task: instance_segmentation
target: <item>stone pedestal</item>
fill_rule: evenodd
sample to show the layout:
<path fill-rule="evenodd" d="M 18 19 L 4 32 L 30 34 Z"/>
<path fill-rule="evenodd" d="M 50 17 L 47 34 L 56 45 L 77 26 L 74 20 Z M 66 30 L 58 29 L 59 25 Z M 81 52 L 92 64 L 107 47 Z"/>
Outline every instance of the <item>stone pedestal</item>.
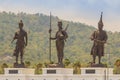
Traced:
<path fill-rule="evenodd" d="M 51 68 L 64 68 L 64 65 L 62 64 L 50 64 L 46 67 Z"/>
<path fill-rule="evenodd" d="M 91 67 L 101 67 L 103 68 L 108 67 L 106 65 L 102 64 L 91 64 Z"/>
<path fill-rule="evenodd" d="M 67 75 L 67 74 L 71 75 L 69 74 L 73 75 L 73 69 L 69 68 L 42 68 L 43 74 L 43 75 L 54 74 L 61 74 L 59 75 L 63 74 Z"/>
<path fill-rule="evenodd" d="M 36 69 L 23 68 L 4 68 L 4 74 L 6 75 L 17 74 L 15 75 L 19 74 L 23 74 L 21 75 L 26 74 L 34 74 L 35 70 Z"/>
<path fill-rule="evenodd" d="M 20 63 L 14 63 L 13 67 L 16 68 L 25 68 L 25 64 L 24 63 L 18 64 Z"/>
<path fill-rule="evenodd" d="M 113 74 L 113 68 L 101 68 L 95 67 L 97 68 L 93 67 L 95 68 L 81 68 L 81 75 L 102 75 Z"/>

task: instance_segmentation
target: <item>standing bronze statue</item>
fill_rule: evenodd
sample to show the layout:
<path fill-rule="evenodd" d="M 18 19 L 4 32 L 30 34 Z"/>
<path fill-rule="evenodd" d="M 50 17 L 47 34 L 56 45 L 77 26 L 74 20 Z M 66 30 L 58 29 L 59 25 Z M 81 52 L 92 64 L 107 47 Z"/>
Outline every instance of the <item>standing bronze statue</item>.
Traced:
<path fill-rule="evenodd" d="M 16 57 L 16 64 L 18 64 L 18 58 L 20 54 L 21 64 L 23 63 L 23 59 L 24 49 L 26 45 L 27 47 L 28 38 L 27 37 L 27 33 L 23 28 L 24 24 L 23 24 L 22 20 L 20 20 L 19 25 L 19 29 L 16 33 L 15 31 L 15 35 L 12 42 L 15 40 L 17 40 L 16 43 L 16 45 L 13 55 L 14 56 Z"/>
<path fill-rule="evenodd" d="M 63 61 L 64 53 L 64 47 L 65 43 L 64 43 L 68 36 L 66 30 L 63 30 L 62 26 L 62 22 L 60 22 L 62 21 L 58 22 L 58 31 L 56 32 L 56 36 L 53 38 L 49 38 L 52 40 L 56 40 L 56 44 L 57 54 L 58 60 L 58 64 L 63 64 L 62 61 Z M 50 29 L 50 31 L 51 31 L 51 30 Z"/>
<path fill-rule="evenodd" d="M 102 11 L 101 14 L 100 21 L 98 23 L 98 30 L 94 31 L 91 37 L 91 40 L 94 41 L 91 51 L 91 55 L 93 56 L 93 63 L 95 63 L 96 57 L 97 55 L 98 57 L 99 64 L 101 64 L 101 57 L 104 56 L 104 45 L 106 42 L 108 37 L 107 36 L 106 31 L 103 30 L 103 25 L 104 27 L 102 20 Z"/>

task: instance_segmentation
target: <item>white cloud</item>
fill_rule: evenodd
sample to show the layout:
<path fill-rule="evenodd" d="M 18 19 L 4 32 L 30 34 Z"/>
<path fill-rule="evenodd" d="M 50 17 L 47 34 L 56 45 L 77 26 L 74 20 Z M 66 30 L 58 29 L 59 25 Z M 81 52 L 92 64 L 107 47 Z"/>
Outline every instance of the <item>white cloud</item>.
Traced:
<path fill-rule="evenodd" d="M 90 4 L 95 4 L 98 0 L 88 0 L 86 1 Z"/>
<path fill-rule="evenodd" d="M 102 0 L 105 2 L 109 5 L 112 6 L 120 6 L 120 0 Z"/>
<path fill-rule="evenodd" d="M 85 23 L 89 25 L 93 25 L 93 26 L 97 27 L 97 24 L 99 20 L 100 15 L 98 10 L 98 12 L 94 11 L 96 12 L 94 12 L 86 9 L 85 11 L 84 8 L 81 6 L 77 8 L 76 9 L 77 5 L 76 7 L 75 5 L 71 7 L 72 6 L 66 6 L 64 9 L 60 8 L 59 9 L 53 8 L 49 8 L 48 6 L 40 5 L 39 7 L 37 6 L 31 6 L 23 4 L 17 5 L 19 4 L 11 4 L 13 5 L 9 4 L 9 2 L 10 0 L 7 2 L 3 2 L 1 5 L 0 10 L 3 11 L 11 11 L 17 13 L 23 11 L 23 12 L 32 13 L 43 13 L 49 15 L 50 10 L 51 11 L 53 15 L 57 16 L 62 19 L 72 21 L 80 22 Z M 119 15 L 120 13 L 116 12 L 112 9 L 110 8 L 115 7 L 116 7 L 120 6 L 120 0 L 113 0 L 115 1 L 107 0 L 100 0 L 103 1 L 111 7 L 105 8 L 105 11 L 103 15 L 103 19 L 105 27 L 103 27 L 107 30 L 114 31 L 120 31 L 120 26 L 119 28 L 120 23 L 119 20 L 120 22 L 120 17 Z M 90 3 L 92 5 L 96 4 L 98 0 L 87 0 L 89 4 Z"/>

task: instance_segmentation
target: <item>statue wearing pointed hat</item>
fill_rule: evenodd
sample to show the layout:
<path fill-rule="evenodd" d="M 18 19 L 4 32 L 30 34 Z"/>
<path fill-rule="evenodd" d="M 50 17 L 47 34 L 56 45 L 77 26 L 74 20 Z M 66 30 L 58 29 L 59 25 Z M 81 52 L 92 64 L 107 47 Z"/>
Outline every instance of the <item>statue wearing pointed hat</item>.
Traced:
<path fill-rule="evenodd" d="M 92 35 L 91 36 L 91 40 L 93 41 L 93 45 L 91 50 L 91 54 L 93 58 L 93 62 L 95 65 L 96 56 L 98 56 L 98 60 L 100 65 L 101 63 L 101 57 L 104 56 L 104 45 L 106 42 L 108 37 L 107 36 L 106 30 L 105 32 L 103 29 L 103 25 L 104 27 L 102 20 L 102 11 L 101 14 L 100 21 L 98 23 L 98 30 L 94 31 Z"/>

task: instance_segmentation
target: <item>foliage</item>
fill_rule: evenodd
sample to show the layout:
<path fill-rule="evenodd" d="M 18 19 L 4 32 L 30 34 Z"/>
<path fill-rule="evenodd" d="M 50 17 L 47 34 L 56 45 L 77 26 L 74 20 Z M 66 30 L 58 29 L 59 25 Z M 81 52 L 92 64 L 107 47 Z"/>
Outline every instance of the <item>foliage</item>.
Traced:
<path fill-rule="evenodd" d="M 117 59 L 115 63 L 114 73 L 116 74 L 120 74 L 120 59 Z"/>
<path fill-rule="evenodd" d="M 69 59 L 66 58 L 63 63 L 64 63 L 65 66 L 67 66 L 71 63 Z"/>
<path fill-rule="evenodd" d="M 80 74 L 80 71 L 81 65 L 80 61 L 77 61 L 73 63 L 73 73 L 76 74 Z"/>
<path fill-rule="evenodd" d="M 42 74 L 42 63 L 38 63 L 36 66 L 35 71 L 36 74 Z"/>
<path fill-rule="evenodd" d="M 3 74 L 4 72 L 4 68 L 8 68 L 8 64 L 4 63 L 1 65 L 0 73 Z"/>
<path fill-rule="evenodd" d="M 25 61 L 25 67 L 28 68 L 30 67 L 31 63 L 30 61 Z"/>

